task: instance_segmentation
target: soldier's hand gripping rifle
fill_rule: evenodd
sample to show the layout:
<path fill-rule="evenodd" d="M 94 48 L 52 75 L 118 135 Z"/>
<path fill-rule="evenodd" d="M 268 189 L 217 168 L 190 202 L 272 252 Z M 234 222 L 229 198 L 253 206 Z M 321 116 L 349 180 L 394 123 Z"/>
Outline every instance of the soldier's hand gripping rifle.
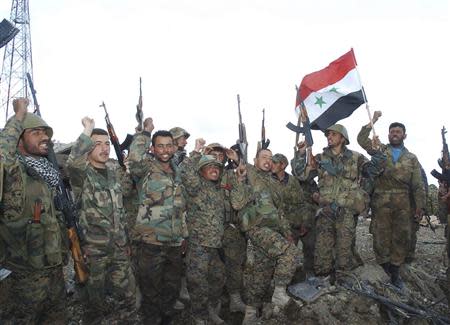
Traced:
<path fill-rule="evenodd" d="M 260 149 L 267 149 L 270 143 L 270 140 L 268 139 L 266 139 L 265 128 L 265 109 L 262 110 L 263 116 L 262 120 L 261 133 L 261 139 L 260 146 L 259 144 Z"/>
<path fill-rule="evenodd" d="M 434 169 L 431 173 L 432 177 L 433 176 L 441 182 L 445 187 L 447 194 L 450 189 L 450 157 L 449 152 L 448 145 L 446 141 L 445 135 L 447 132 L 444 126 L 441 131 L 443 148 L 442 151 L 442 157 L 438 161 L 439 166 L 441 167 L 442 173 L 440 173 Z M 450 200 L 447 200 L 447 206 L 450 212 Z"/>
<path fill-rule="evenodd" d="M 80 245 L 81 232 L 78 223 L 78 218 L 76 205 L 69 190 L 63 180 L 60 173 L 58 179 L 58 184 L 56 187 L 56 194 L 54 200 L 55 204 L 55 208 L 63 214 L 68 231 L 68 235 L 70 242 L 70 249 L 74 264 L 75 275 L 78 282 L 82 284 L 86 282 L 88 278 L 88 273 Z M 47 158 L 55 170 L 59 172 L 59 168 L 53 146 L 53 142 L 49 140 L 48 149 L 48 154 Z M 33 83 L 28 73 L 27 75 L 28 81 L 30 86 L 31 92 L 35 106 L 35 111 L 37 115 L 41 116 Z"/>
<path fill-rule="evenodd" d="M 106 106 L 104 102 L 99 106 L 104 108 L 105 114 L 105 119 L 107 127 L 107 129 L 110 139 L 111 143 L 113 144 L 114 150 L 116 154 L 118 162 L 121 167 L 125 167 L 124 160 L 124 155 L 116 133 L 112 124 L 109 118 L 109 115 L 107 111 Z"/>
<path fill-rule="evenodd" d="M 247 162 L 247 152 L 248 144 L 246 134 L 246 129 L 244 124 L 242 121 L 242 117 L 240 107 L 240 97 L 238 93 L 237 97 L 238 107 L 239 122 L 238 126 L 239 130 L 239 138 L 237 142 L 239 146 L 241 157 L 240 157 L 243 161 L 245 165 Z"/>
<path fill-rule="evenodd" d="M 143 108 L 142 89 L 142 81 L 140 77 L 139 80 L 139 98 L 138 103 L 136 106 L 136 114 L 135 116 L 138 123 L 136 130 L 140 133 L 143 129 L 143 113 L 142 106 Z"/>
<path fill-rule="evenodd" d="M 299 135 L 302 134 L 305 136 L 305 141 L 307 149 L 307 162 L 311 167 L 316 168 L 316 162 L 312 153 L 313 138 L 312 137 L 310 123 L 306 108 L 302 102 L 299 97 L 299 92 L 297 88 L 297 99 L 296 103 L 298 103 L 300 108 L 298 120 L 296 125 L 290 122 L 286 126 L 289 130 L 296 132 L 296 136 L 295 151 L 299 140 Z"/>

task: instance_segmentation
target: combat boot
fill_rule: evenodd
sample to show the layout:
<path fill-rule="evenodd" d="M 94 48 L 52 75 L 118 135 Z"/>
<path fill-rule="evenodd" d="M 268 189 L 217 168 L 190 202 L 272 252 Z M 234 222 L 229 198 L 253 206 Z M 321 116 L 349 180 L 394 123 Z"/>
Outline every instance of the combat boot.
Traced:
<path fill-rule="evenodd" d="M 380 264 L 380 265 L 388 276 L 391 276 L 391 272 L 390 270 L 391 264 L 388 262 L 384 263 Z"/>
<path fill-rule="evenodd" d="M 253 325 L 258 324 L 257 311 L 256 307 L 246 305 L 245 311 L 245 315 L 243 319 L 242 325 Z"/>
<path fill-rule="evenodd" d="M 282 308 L 286 306 L 290 299 L 291 298 L 287 295 L 286 288 L 287 287 L 281 286 L 275 286 L 274 292 L 272 298 L 272 304 L 277 307 Z"/>
<path fill-rule="evenodd" d="M 179 298 L 185 301 L 190 301 L 190 296 L 187 288 L 187 284 L 186 277 L 182 277 L 181 280 L 181 286 L 179 296 Z"/>
<path fill-rule="evenodd" d="M 230 303 L 229 308 L 230 312 L 234 313 L 235 312 L 240 312 L 245 313 L 246 306 L 244 302 L 242 301 L 241 296 L 239 292 L 235 293 L 230 294 Z"/>
<path fill-rule="evenodd" d="M 391 263 L 390 269 L 391 279 L 391 283 L 399 289 L 401 290 L 403 289 L 405 285 L 399 273 L 399 266 L 393 265 Z"/>
<path fill-rule="evenodd" d="M 220 318 L 219 313 L 220 315 L 221 305 L 220 300 L 215 307 L 214 305 L 208 304 L 208 309 L 209 319 L 212 323 L 213 324 L 217 325 L 221 325 L 225 324 L 224 320 Z"/>

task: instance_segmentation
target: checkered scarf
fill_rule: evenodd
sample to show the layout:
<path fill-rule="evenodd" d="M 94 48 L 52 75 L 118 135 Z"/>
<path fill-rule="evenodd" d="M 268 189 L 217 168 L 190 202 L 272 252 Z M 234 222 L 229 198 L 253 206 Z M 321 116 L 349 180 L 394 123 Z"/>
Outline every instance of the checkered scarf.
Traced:
<path fill-rule="evenodd" d="M 43 157 L 36 158 L 29 156 L 23 156 L 19 155 L 19 159 L 25 164 L 29 167 L 36 171 L 37 174 L 46 182 L 48 186 L 53 188 L 57 186 L 59 182 L 59 171 L 55 169 L 47 159 Z"/>

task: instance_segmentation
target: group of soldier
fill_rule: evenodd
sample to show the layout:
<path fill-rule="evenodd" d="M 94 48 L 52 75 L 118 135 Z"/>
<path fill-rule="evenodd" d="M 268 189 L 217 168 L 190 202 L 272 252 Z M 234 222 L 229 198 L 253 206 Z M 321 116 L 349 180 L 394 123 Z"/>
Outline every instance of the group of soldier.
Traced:
<path fill-rule="evenodd" d="M 291 299 L 286 290 L 297 270 L 301 268 L 307 276 L 326 277 L 333 283 L 341 272 L 348 272 L 363 264 L 356 250 L 356 227 L 359 216 L 370 212 L 373 247 L 377 262 L 389 276 L 393 285 L 401 290 L 404 286 L 399 269 L 413 258 L 417 225 L 427 207 L 426 188 L 418 158 L 403 146 L 407 131 L 402 123 L 392 123 L 389 128 L 389 144 L 384 145 L 376 138 L 369 140 L 372 124 L 362 127 L 357 141 L 371 158 L 347 148 L 350 139 L 344 126 L 336 124 L 324 131 L 329 145 L 314 157 L 301 141 L 291 163 L 293 176 L 287 173 L 288 159 L 282 153 L 273 154 L 269 148 L 259 148 L 252 164 L 247 162 L 237 146 L 227 148 L 217 143 L 208 144 L 201 138 L 195 140 L 195 148 L 189 155 L 184 151 L 190 134 L 180 127 L 155 132 L 152 118 L 146 118 L 142 130 L 134 135 L 123 168 L 110 159 L 110 139 L 107 131 L 95 127 L 95 121 L 85 116 L 82 120 L 83 131 L 73 146 L 64 166 L 78 210 L 83 259 L 88 271 L 88 279 L 79 290 L 85 304 L 83 319 L 85 324 L 98 324 L 106 314 L 116 313 L 121 323 L 170 324 L 177 310 L 189 301 L 192 324 L 224 324 L 220 311 L 224 288 L 228 295 L 229 311 L 244 313 L 243 325 L 258 322 L 261 312 L 275 314 L 281 312 Z M 0 137 L 1 172 L 0 265 L 11 271 L 7 295 L 0 317 L 11 324 L 66 324 L 67 320 L 63 266 L 68 260 L 66 231 L 64 221 L 53 200 L 60 173 L 46 160 L 53 131 L 39 116 L 27 112 L 28 100 L 21 98 L 13 102 L 15 114 L 7 123 Z M 443 207 L 450 197 L 442 183 L 439 194 Z M 382 115 L 376 111 L 373 123 Z M 301 240 L 303 253 L 298 249 Z"/>

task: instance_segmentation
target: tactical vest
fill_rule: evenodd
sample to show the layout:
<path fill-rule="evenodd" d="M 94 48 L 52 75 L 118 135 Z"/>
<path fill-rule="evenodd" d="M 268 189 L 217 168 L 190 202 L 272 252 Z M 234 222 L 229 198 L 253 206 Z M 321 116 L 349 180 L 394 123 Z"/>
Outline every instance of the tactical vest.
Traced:
<path fill-rule="evenodd" d="M 358 165 L 359 153 L 347 149 L 341 157 L 333 159 L 327 154 L 320 155 L 320 167 L 318 171 L 320 196 L 321 200 L 321 204 L 329 204 L 334 203 L 340 207 L 349 209 L 354 214 L 358 214 L 364 211 L 368 205 L 369 201 L 369 196 L 360 186 L 359 182 L 360 176 Z"/>
<path fill-rule="evenodd" d="M 55 211 L 53 199 L 54 193 L 41 178 L 33 173 L 27 173 L 24 166 L 18 163 L 5 174 L 4 185 L 5 190 L 3 194 L 2 207 L 2 215 L 0 221 L 0 235 L 5 245 L 6 257 L 6 262 L 21 268 L 29 268 L 42 269 L 56 266 L 62 263 L 62 240 L 61 231 Z M 33 210 L 37 202 L 41 202 L 41 209 L 40 222 L 33 222 Z"/>

